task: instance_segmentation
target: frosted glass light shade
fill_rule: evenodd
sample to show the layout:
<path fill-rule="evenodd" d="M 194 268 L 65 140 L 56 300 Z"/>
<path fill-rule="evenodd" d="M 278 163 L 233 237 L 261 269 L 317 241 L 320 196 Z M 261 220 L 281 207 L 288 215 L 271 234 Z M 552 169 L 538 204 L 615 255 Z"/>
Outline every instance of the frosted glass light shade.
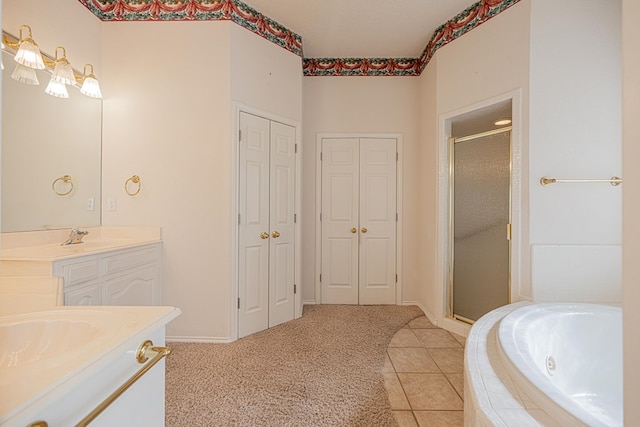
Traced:
<path fill-rule="evenodd" d="M 48 94 L 55 97 L 64 98 L 70 98 L 65 84 L 55 81 L 51 79 L 45 91 Z"/>
<path fill-rule="evenodd" d="M 38 69 L 44 69 L 45 65 L 42 56 L 38 47 L 36 43 L 31 39 L 26 39 L 21 42 L 18 50 L 14 58 L 17 63 L 29 68 Z"/>
<path fill-rule="evenodd" d="M 102 98 L 102 96 L 99 84 L 96 78 L 90 77 L 85 77 L 84 81 L 80 90 L 81 93 L 89 97 L 96 98 Z"/>
<path fill-rule="evenodd" d="M 51 78 L 53 81 L 67 85 L 71 85 L 75 83 L 75 77 L 71 65 L 68 61 L 64 60 L 57 61 Z"/>
<path fill-rule="evenodd" d="M 11 76 L 15 80 L 21 83 L 24 83 L 30 85 L 39 85 L 39 81 L 37 77 L 37 74 L 35 69 L 27 67 L 18 63 L 15 68 Z"/>
<path fill-rule="evenodd" d="M 93 64 L 85 64 L 83 72 L 83 83 L 81 89 L 81 93 L 87 96 L 94 98 L 102 98 L 102 96 L 99 84 L 93 72 Z"/>

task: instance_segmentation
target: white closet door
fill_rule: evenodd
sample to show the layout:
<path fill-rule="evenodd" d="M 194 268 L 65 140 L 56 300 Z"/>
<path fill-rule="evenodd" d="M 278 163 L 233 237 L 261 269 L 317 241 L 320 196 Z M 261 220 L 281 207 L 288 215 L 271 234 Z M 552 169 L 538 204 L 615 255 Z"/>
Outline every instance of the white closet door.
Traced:
<path fill-rule="evenodd" d="M 322 304 L 395 304 L 396 276 L 396 167 L 396 138 L 327 138 L 322 140 L 322 168 L 321 273 Z"/>
<path fill-rule="evenodd" d="M 269 307 L 269 328 L 293 319 L 294 315 L 294 258 L 295 226 L 294 222 L 295 156 L 295 128 L 276 122 L 271 122 L 270 209 L 270 228 Z"/>
<path fill-rule="evenodd" d="M 396 164 L 396 139 L 367 139 L 360 142 L 360 227 L 359 304 L 395 304 L 396 270 Z"/>
<path fill-rule="evenodd" d="M 358 304 L 358 207 L 359 167 L 359 140 L 354 137 L 344 139 L 323 139 L 322 144 L 322 237 L 322 304 Z"/>
<path fill-rule="evenodd" d="M 270 242 L 269 223 L 269 200 L 270 124 L 269 120 L 241 112 L 240 117 L 240 127 L 241 135 L 239 155 L 240 162 L 239 173 L 239 207 L 240 221 L 238 241 L 239 257 L 239 302 L 238 335 L 242 337 L 268 328 L 269 314 L 269 246 Z"/>

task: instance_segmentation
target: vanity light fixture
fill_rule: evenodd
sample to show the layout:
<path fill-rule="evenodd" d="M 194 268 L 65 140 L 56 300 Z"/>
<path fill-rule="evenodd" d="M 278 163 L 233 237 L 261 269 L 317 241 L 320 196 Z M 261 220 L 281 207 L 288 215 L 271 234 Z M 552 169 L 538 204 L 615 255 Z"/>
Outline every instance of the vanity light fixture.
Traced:
<path fill-rule="evenodd" d="M 20 25 L 20 38 L 18 38 L 2 30 L 2 52 L 16 51 L 14 58 L 17 63 L 11 78 L 19 82 L 31 85 L 40 84 L 35 70 L 42 69 L 53 74 L 45 91 L 49 95 L 62 98 L 70 98 L 66 85 L 80 87 L 80 91 L 83 95 L 94 98 L 101 99 L 102 95 L 92 64 L 85 65 L 83 75 L 73 69 L 69 61 L 66 57 L 66 49 L 60 45 L 56 48 L 54 57 L 41 53 L 37 45 L 33 40 L 31 34 L 31 27 L 27 25 Z M 26 30 L 26 36 L 22 35 Z"/>
<path fill-rule="evenodd" d="M 97 79 L 93 73 L 93 68 L 92 64 L 86 64 L 84 67 L 82 79 L 81 78 L 82 84 L 80 91 L 83 94 L 89 97 L 96 98 L 102 98 L 100 87 Z"/>
<path fill-rule="evenodd" d="M 55 58 L 54 60 L 55 64 L 51 79 L 53 81 L 61 83 L 65 85 L 71 85 L 75 83 L 75 78 L 73 70 L 70 63 L 66 57 L 66 50 L 63 46 L 58 46 L 55 50 Z M 58 57 L 58 53 L 61 49 L 62 53 L 62 57 Z"/>
<path fill-rule="evenodd" d="M 512 122 L 511 118 L 507 117 L 503 118 L 501 118 L 494 122 L 494 125 L 498 126 L 502 126 L 511 124 Z"/>
<path fill-rule="evenodd" d="M 14 59 L 18 64 L 35 69 L 44 69 L 45 65 L 40 51 L 38 46 L 32 38 L 32 34 L 30 26 L 26 25 L 21 25 L 20 27 L 19 34 L 18 49 Z M 29 30 L 27 36 L 23 39 L 23 29 Z"/>
<path fill-rule="evenodd" d="M 75 83 L 75 77 L 70 63 L 66 57 L 66 51 L 64 47 L 58 46 L 55 50 L 54 67 L 51 78 L 45 92 L 50 95 L 61 98 L 68 98 L 69 96 L 66 85 L 71 85 Z M 59 51 L 62 51 L 62 57 L 58 56 Z"/>
<path fill-rule="evenodd" d="M 49 82 L 49 83 L 45 91 L 46 93 L 52 96 L 60 98 L 70 98 L 65 84 L 58 81 L 54 81 L 53 78 Z"/>
<path fill-rule="evenodd" d="M 11 76 L 15 80 L 21 83 L 24 83 L 30 85 L 39 85 L 39 81 L 37 77 L 37 74 L 35 69 L 19 64 L 17 64 Z"/>

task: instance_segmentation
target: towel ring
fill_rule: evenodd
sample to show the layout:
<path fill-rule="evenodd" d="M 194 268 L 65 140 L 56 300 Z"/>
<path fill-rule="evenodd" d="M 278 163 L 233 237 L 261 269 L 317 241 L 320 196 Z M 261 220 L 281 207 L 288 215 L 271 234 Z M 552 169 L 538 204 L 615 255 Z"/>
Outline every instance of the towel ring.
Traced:
<path fill-rule="evenodd" d="M 124 187 L 127 194 L 131 196 L 135 196 L 136 195 L 140 192 L 141 188 L 141 181 L 139 176 L 138 175 L 134 175 L 132 176 L 126 180 Z M 137 190 L 133 192 L 129 191 L 129 184 L 130 182 L 136 184 L 137 184 Z"/>
<path fill-rule="evenodd" d="M 69 175 L 64 175 L 54 180 L 52 184 L 52 189 L 54 193 L 60 196 L 64 196 L 69 194 L 73 191 L 74 187 L 72 180 L 72 177 Z M 70 187 L 68 191 L 64 192 L 59 192 L 56 188 L 56 184 L 60 181 L 66 184 L 70 184 Z"/>

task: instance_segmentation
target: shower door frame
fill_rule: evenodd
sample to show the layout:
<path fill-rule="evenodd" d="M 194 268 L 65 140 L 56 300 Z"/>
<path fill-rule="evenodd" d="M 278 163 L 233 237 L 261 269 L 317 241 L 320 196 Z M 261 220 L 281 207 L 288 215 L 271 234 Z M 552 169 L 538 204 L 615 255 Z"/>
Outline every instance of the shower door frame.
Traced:
<path fill-rule="evenodd" d="M 448 173 L 448 245 L 447 298 L 448 302 L 447 315 L 455 320 L 470 324 L 472 324 L 476 321 L 454 313 L 454 290 L 455 235 L 454 230 L 455 224 L 454 220 L 455 212 L 454 206 L 455 186 L 455 144 L 459 142 L 464 142 L 471 141 L 490 136 L 509 132 L 509 175 L 508 206 L 509 204 L 507 229 L 505 230 L 508 242 L 508 250 L 507 269 L 508 273 L 507 282 L 507 304 L 512 302 L 511 278 L 512 246 L 512 184 L 513 162 L 513 130 L 512 126 L 506 126 L 504 127 L 461 137 L 448 137 L 448 144 L 449 164 Z"/>
<path fill-rule="evenodd" d="M 448 271 L 449 261 L 449 233 L 448 229 L 449 213 L 448 199 L 449 195 L 449 138 L 451 134 L 452 121 L 457 117 L 504 101 L 511 100 L 512 133 L 511 144 L 512 155 L 511 194 L 511 281 L 510 289 L 512 302 L 531 300 L 529 232 L 529 180 L 528 151 L 529 143 L 527 122 L 523 119 L 529 114 L 525 100 L 529 97 L 521 87 L 477 102 L 449 110 L 438 117 L 437 180 L 437 207 L 436 254 L 435 275 L 436 285 L 434 297 L 436 301 L 431 311 L 427 310 L 428 316 L 442 328 L 465 336 L 471 328 L 469 324 L 454 319 L 449 309 Z"/>

